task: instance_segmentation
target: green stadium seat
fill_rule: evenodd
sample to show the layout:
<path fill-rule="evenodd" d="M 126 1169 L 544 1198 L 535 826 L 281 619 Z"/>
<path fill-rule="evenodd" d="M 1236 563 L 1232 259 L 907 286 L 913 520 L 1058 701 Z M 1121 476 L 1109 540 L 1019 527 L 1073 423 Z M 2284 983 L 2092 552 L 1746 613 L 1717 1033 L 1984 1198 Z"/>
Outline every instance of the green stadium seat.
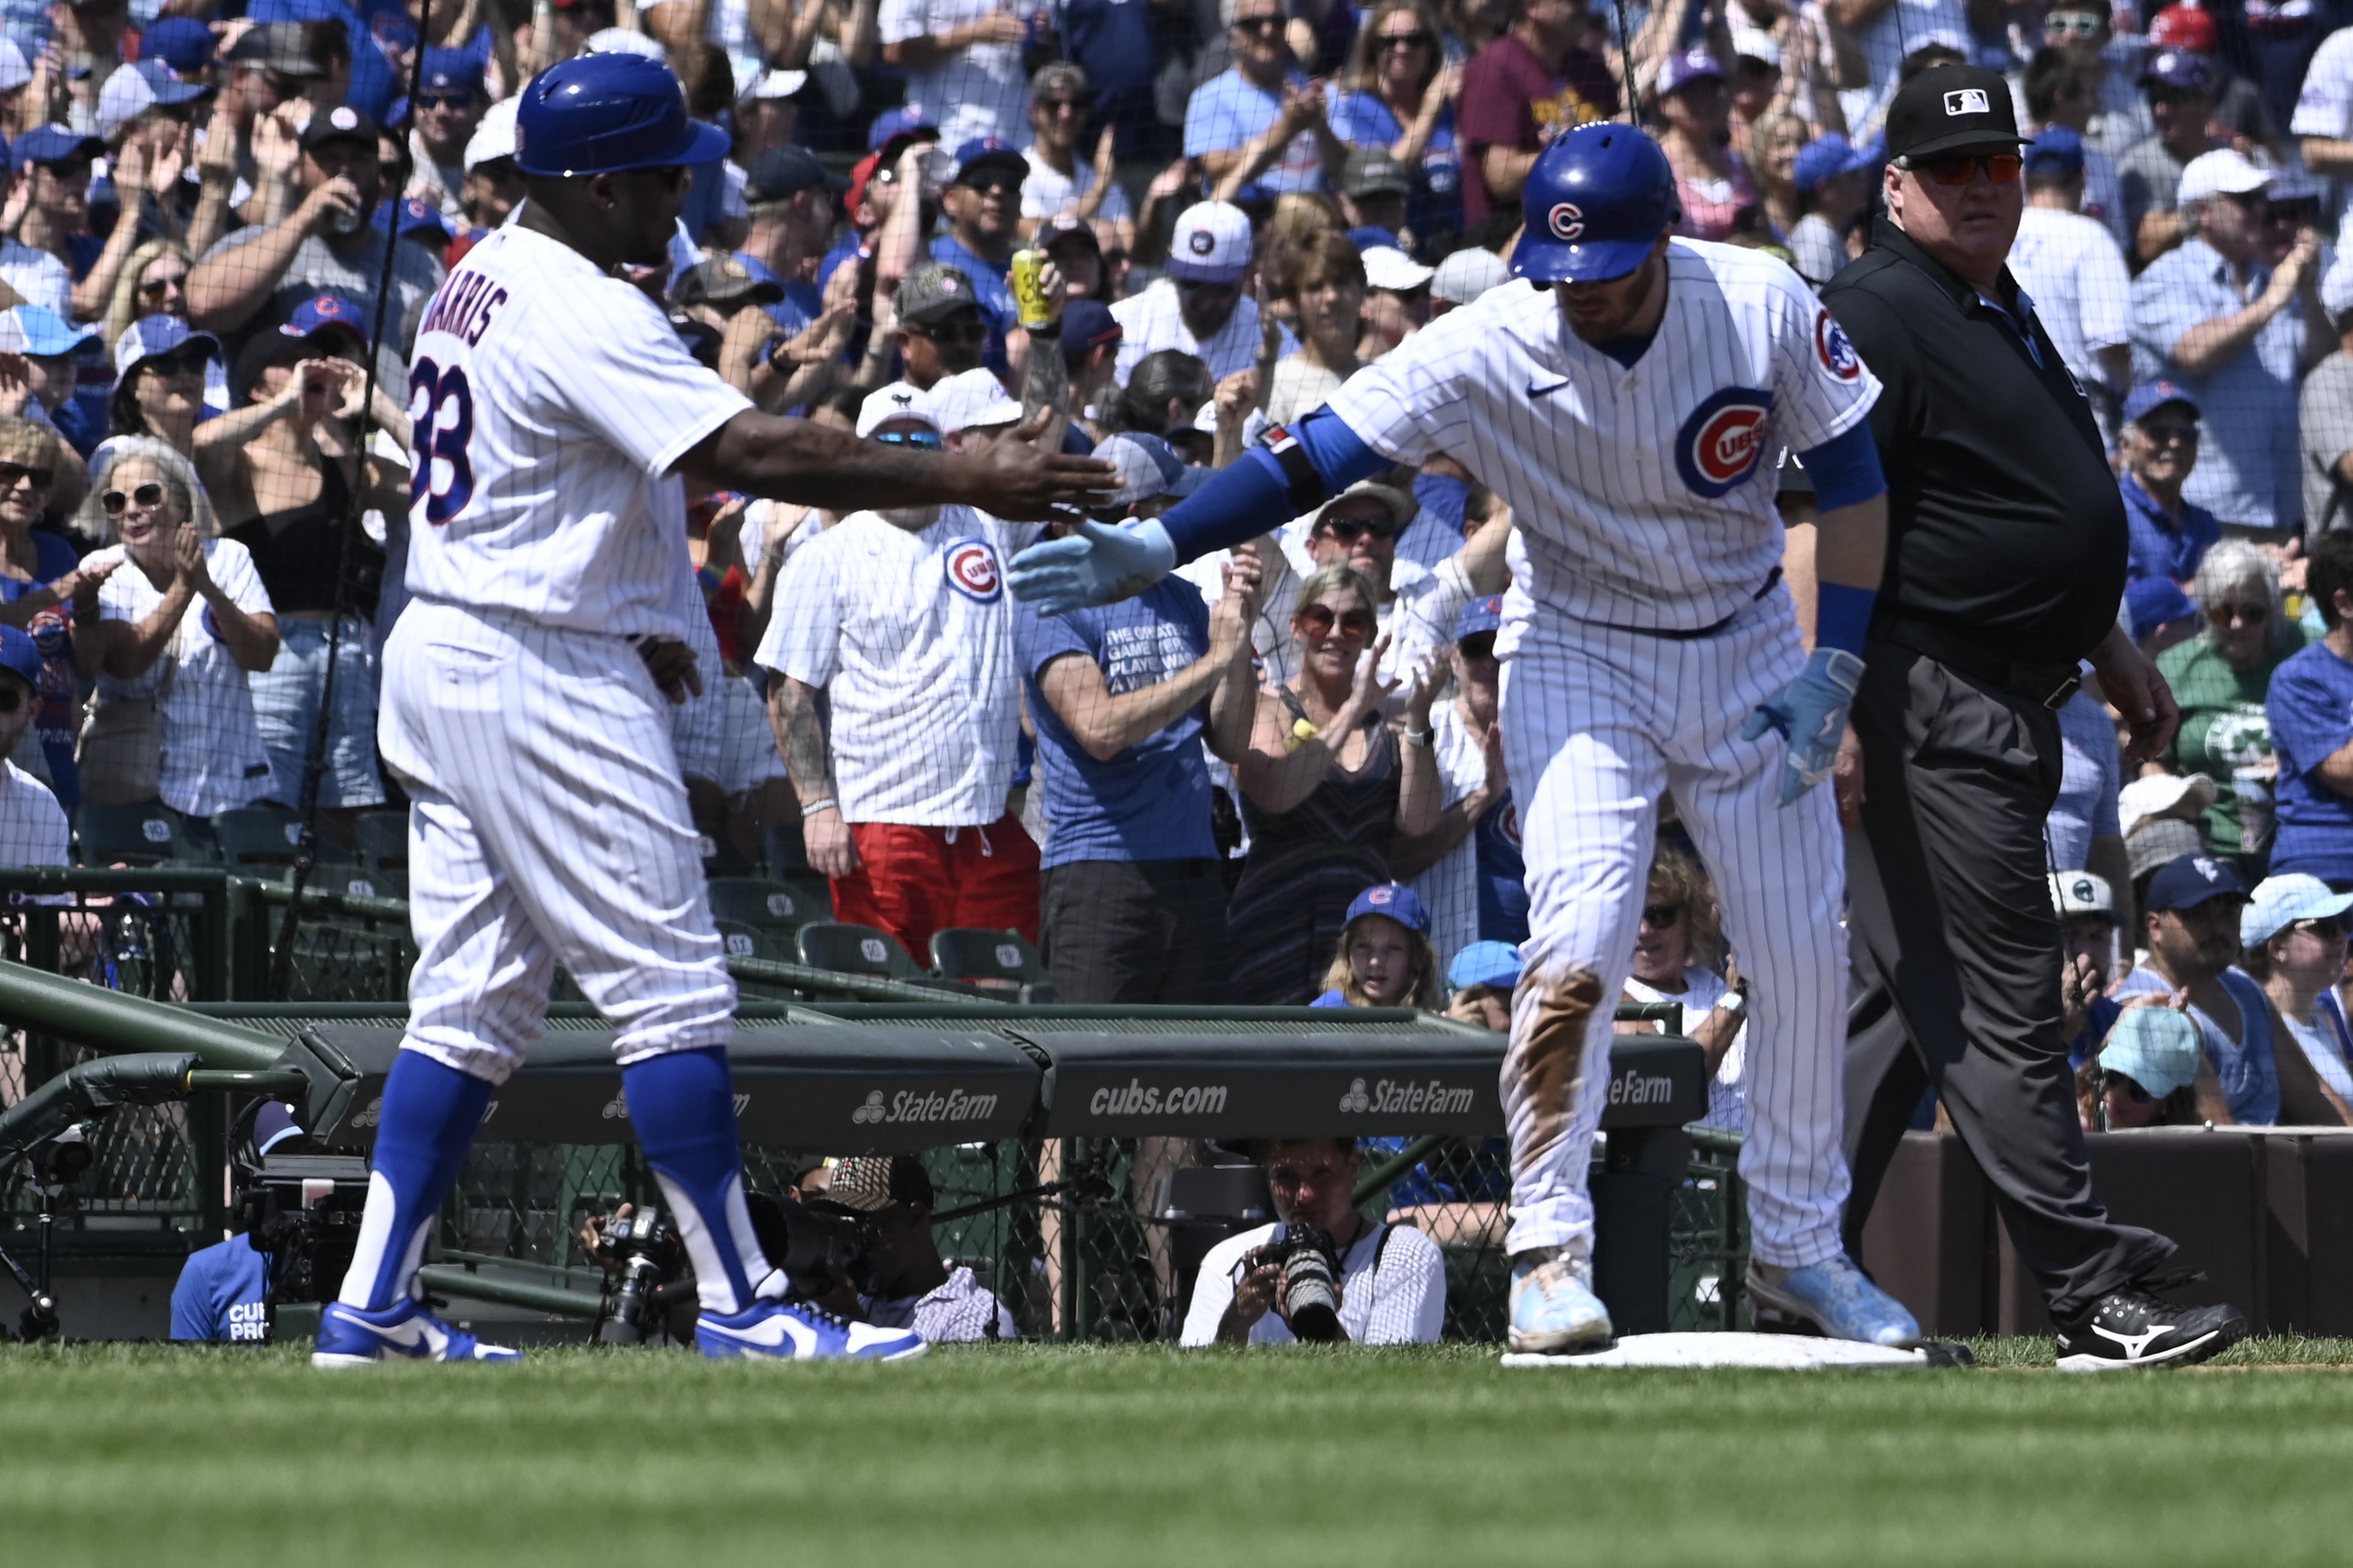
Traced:
<path fill-rule="evenodd" d="M 1035 948 L 1016 931 L 981 928 L 946 928 L 934 933 L 931 940 L 932 975 L 938 979 L 966 983 L 987 992 L 999 995 L 1015 994 L 1023 1001 L 1048 1002 L 1056 999 L 1050 977 Z"/>
<path fill-rule="evenodd" d="M 216 813 L 209 822 L 219 847 L 219 857 L 234 867 L 269 878 L 282 879 L 300 853 L 301 821 L 293 815 L 269 807 L 247 807 Z M 322 890 L 343 892 L 339 881 L 317 875 L 319 869 L 356 867 L 356 863 L 349 852 L 323 838 L 319 842 L 313 874 L 309 885 Z"/>
<path fill-rule="evenodd" d="M 913 980 L 923 973 L 896 939 L 876 927 L 822 920 L 804 927 L 797 934 L 796 944 L 801 963 L 839 972 L 872 975 L 897 980 Z"/>
<path fill-rule="evenodd" d="M 715 923 L 727 957 L 789 962 L 795 959 L 789 934 L 725 918 L 717 918 Z"/>
<path fill-rule="evenodd" d="M 147 867 L 167 861 L 202 862 L 215 859 L 181 815 L 158 801 L 132 804 L 82 804 L 75 814 L 80 863 L 90 867 L 122 863 Z"/>
<path fill-rule="evenodd" d="M 829 892 L 821 884 L 815 886 L 755 877 L 713 877 L 708 885 L 713 916 L 721 920 L 734 921 L 755 928 L 789 934 L 814 921 L 830 918 L 832 912 Z"/>

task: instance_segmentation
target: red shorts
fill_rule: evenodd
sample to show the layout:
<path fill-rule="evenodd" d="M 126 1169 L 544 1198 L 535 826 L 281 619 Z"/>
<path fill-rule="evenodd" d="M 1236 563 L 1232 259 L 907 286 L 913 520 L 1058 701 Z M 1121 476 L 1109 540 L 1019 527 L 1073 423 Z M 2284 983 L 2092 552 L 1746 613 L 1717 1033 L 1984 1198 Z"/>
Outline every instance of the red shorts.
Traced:
<path fill-rule="evenodd" d="M 985 827 L 947 828 L 886 823 L 850 824 L 860 869 L 831 884 L 837 920 L 881 928 L 896 938 L 921 966 L 930 966 L 929 942 L 934 932 L 950 927 L 1014 928 L 1033 944 L 1039 939 L 1040 914 L 1040 853 L 1017 818 L 1009 814 Z"/>

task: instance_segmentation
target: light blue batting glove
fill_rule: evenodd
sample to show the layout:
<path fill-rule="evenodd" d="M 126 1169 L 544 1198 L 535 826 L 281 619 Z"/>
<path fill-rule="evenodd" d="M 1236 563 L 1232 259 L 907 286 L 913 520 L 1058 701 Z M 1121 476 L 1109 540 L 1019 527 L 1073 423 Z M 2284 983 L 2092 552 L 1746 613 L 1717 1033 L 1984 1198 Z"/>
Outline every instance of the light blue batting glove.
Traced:
<path fill-rule="evenodd" d="M 1044 615 L 1058 616 L 1081 608 L 1113 602 L 1144 591 L 1173 569 L 1176 563 L 1176 546 L 1160 521 L 1145 518 L 1114 526 L 1082 519 L 1074 535 L 1036 544 L 1016 556 L 1010 564 L 1008 580 L 1016 599 L 1039 603 Z"/>
<path fill-rule="evenodd" d="M 1847 727 L 1849 712 L 1863 673 L 1863 662 L 1851 652 L 1817 647 L 1800 674 L 1752 714 L 1741 732 L 1742 740 L 1757 741 L 1769 730 L 1779 732 L 1789 744 L 1776 804 L 1785 808 L 1831 775 Z"/>

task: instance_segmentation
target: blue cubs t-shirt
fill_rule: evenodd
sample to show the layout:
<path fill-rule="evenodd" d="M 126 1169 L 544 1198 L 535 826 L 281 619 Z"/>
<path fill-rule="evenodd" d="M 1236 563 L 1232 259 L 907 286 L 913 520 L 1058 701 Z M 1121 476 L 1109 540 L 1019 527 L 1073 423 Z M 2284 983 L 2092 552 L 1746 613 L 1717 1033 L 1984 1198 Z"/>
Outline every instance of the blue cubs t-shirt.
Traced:
<path fill-rule="evenodd" d="M 2273 674 L 2265 705 L 2279 772 L 2275 787 L 2276 828 L 2270 869 L 2274 875 L 2299 871 L 2333 882 L 2353 879 L 2353 800 L 2339 794 L 2314 774 L 2316 768 L 2353 738 L 2353 666 L 2317 641 L 2285 660 Z"/>
<path fill-rule="evenodd" d="M 1207 704 L 1198 705 L 1163 729 L 1106 761 L 1098 761 L 1073 737 L 1045 697 L 1039 676 L 1054 659 L 1078 653 L 1096 662 L 1113 696 L 1165 683 L 1208 653 L 1208 609 L 1198 588 L 1172 576 L 1133 599 L 1047 618 L 1029 602 L 1018 605 L 1013 637 L 1038 739 L 1038 761 L 1050 834 L 1041 864 L 1046 868 L 1083 861 L 1152 861 L 1217 858 L 1219 853 L 1210 824 L 1209 784 L 1202 742 Z"/>
<path fill-rule="evenodd" d="M 42 678 L 36 698 L 33 723 L 49 772 L 51 788 L 61 805 L 70 809 L 80 804 L 76 745 L 80 719 L 80 691 L 73 656 L 69 607 L 59 606 L 36 613 L 27 627 L 42 656 Z M 71 544 L 55 533 L 37 528 L 31 533 L 37 559 L 31 581 L 0 576 L 0 602 L 13 602 L 33 589 L 54 582 L 75 570 L 79 560 Z"/>
<path fill-rule="evenodd" d="M 183 1269 L 172 1296 L 172 1338 L 175 1340 L 262 1341 L 267 1334 L 265 1298 L 267 1259 L 254 1249 L 248 1236 L 241 1234 L 191 1254 Z"/>
<path fill-rule="evenodd" d="M 1529 901 L 1525 882 L 1525 868 L 1517 807 L 1508 792 L 1484 812 L 1474 827 L 1479 909 L 1479 939 L 1517 945 L 1529 939 Z"/>

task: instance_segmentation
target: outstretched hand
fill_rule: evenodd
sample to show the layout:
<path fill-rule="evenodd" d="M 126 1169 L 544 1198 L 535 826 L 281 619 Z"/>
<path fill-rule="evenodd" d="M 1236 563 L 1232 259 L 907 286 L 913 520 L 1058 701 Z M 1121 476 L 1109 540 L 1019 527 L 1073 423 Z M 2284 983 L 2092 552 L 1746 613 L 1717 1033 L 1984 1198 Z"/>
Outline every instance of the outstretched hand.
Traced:
<path fill-rule="evenodd" d="M 969 504 L 1006 520 L 1054 521 L 1070 508 L 1105 505 L 1118 483 L 1115 471 L 1106 461 L 1039 450 L 1033 444 L 1060 415 L 1050 407 L 1040 408 L 1017 429 L 1012 438 L 993 442 L 977 458 Z"/>
<path fill-rule="evenodd" d="M 1158 520 L 1147 519 L 1115 526 L 1082 518 L 1072 533 L 1060 539 L 1042 542 L 1020 552 L 1011 562 L 1008 580 L 1017 599 L 1038 602 L 1049 616 L 1133 597 L 1158 580 L 1176 566 L 1175 546 Z"/>

